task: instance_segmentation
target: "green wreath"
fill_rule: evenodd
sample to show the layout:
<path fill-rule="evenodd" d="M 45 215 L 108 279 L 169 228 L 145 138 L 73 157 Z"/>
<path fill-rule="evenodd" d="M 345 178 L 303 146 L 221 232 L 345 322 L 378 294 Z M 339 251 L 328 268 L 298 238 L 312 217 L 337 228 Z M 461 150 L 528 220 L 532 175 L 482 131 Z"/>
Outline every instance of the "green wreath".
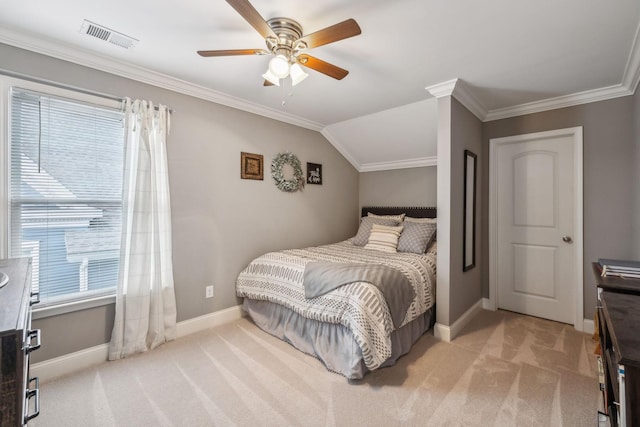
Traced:
<path fill-rule="evenodd" d="M 294 192 L 303 188 L 305 183 L 304 181 L 304 177 L 300 162 L 296 155 L 289 152 L 284 152 L 276 155 L 273 159 L 271 167 L 272 176 L 276 185 L 281 191 L 290 192 Z M 285 179 L 283 172 L 283 168 L 284 164 L 288 164 L 294 169 L 294 175 L 292 179 Z"/>

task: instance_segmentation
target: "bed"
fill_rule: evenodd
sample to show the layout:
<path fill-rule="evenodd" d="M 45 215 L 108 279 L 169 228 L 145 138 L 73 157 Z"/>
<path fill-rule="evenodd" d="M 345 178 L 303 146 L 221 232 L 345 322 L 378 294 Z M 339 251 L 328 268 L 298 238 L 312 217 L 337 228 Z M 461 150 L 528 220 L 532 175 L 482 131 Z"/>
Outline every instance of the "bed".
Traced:
<path fill-rule="evenodd" d="M 363 207 L 358 233 L 350 239 L 332 244 L 301 249 L 293 249 L 267 253 L 255 259 L 239 274 L 236 284 L 237 295 L 244 298 L 243 309 L 262 330 L 289 343 L 299 350 L 317 358 L 331 371 L 342 375 L 351 380 L 362 379 L 367 372 L 394 364 L 435 322 L 435 277 L 437 246 L 435 239 L 436 208 L 392 207 Z"/>

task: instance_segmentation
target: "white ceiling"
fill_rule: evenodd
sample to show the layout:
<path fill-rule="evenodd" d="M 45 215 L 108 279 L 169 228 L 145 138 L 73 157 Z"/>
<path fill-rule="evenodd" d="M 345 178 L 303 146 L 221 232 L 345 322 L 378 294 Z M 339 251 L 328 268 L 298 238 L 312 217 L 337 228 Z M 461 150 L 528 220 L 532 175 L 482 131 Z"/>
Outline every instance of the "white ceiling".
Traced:
<path fill-rule="evenodd" d="M 463 103 L 483 121 L 631 94 L 635 90 L 640 72 L 640 42 L 638 38 L 640 0 L 542 0 L 526 2 L 509 0 L 395 0 L 315 0 L 252 0 L 253 7 L 266 19 L 282 15 L 297 20 L 307 34 L 353 17 L 363 30 L 361 35 L 310 50 L 309 54 L 351 71 L 344 80 L 338 81 L 311 70 L 310 77 L 294 88 L 261 86 L 269 56 L 199 57 L 196 50 L 265 48 L 263 39 L 225 0 L 183 0 L 177 3 L 146 0 L 87 1 L 83 0 L 0 0 L 0 41 L 285 121 L 322 132 L 359 171 L 366 171 L 433 164 L 436 155 L 435 100 L 426 88 L 458 78 L 464 83 Z M 84 18 L 139 40 L 134 48 L 127 50 L 85 35 L 79 32 Z"/>

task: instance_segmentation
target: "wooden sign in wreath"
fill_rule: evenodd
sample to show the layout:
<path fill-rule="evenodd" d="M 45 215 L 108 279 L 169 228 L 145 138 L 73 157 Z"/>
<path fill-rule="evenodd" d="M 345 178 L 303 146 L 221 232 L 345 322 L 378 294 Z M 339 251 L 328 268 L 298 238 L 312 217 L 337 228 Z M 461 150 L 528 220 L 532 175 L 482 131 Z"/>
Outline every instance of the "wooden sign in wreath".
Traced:
<path fill-rule="evenodd" d="M 276 185 L 281 191 L 288 192 L 294 192 L 302 189 L 305 182 L 301 164 L 297 156 L 289 152 L 284 152 L 276 155 L 273 159 L 271 167 L 272 176 Z M 293 179 L 285 179 L 283 172 L 283 166 L 286 164 L 290 165 L 293 169 Z"/>

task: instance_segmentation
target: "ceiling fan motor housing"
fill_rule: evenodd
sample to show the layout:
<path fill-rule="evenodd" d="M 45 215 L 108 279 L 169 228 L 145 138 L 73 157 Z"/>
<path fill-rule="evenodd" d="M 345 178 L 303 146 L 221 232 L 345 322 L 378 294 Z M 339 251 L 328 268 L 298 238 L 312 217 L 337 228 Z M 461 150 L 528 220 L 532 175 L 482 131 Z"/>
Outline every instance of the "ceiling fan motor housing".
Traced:
<path fill-rule="evenodd" d="M 269 19 L 267 22 L 277 36 L 277 40 L 274 40 L 271 36 L 266 39 L 267 48 L 275 54 L 287 54 L 285 55 L 288 59 L 294 51 L 298 51 L 306 48 L 308 46 L 302 41 L 297 41 L 303 36 L 302 28 L 300 24 L 294 20 L 282 17 Z"/>

